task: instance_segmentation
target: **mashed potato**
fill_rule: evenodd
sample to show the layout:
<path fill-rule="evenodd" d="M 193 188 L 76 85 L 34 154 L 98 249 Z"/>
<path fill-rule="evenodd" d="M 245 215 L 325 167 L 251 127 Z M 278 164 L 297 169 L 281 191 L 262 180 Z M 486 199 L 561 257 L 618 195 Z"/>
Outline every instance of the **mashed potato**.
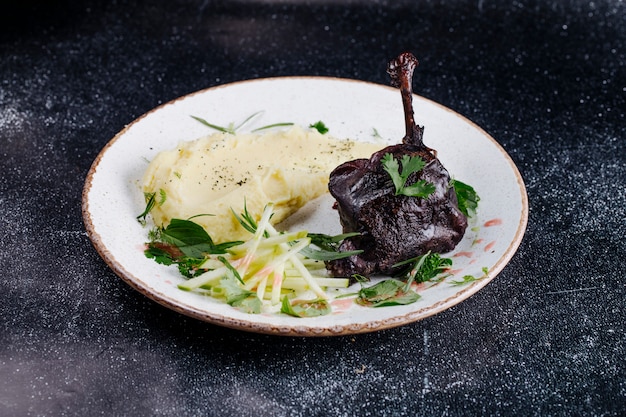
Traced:
<path fill-rule="evenodd" d="M 156 193 L 157 203 L 151 212 L 156 225 L 161 226 L 167 225 L 172 218 L 185 219 L 195 216 L 193 221 L 202 225 L 216 242 L 248 239 L 251 235 L 241 227 L 232 212 L 242 213 L 245 207 L 258 220 L 265 206 L 270 202 L 274 203 L 274 215 L 271 222 L 276 224 L 290 215 L 309 201 L 327 192 L 327 188 L 330 172 L 344 161 L 369 156 L 384 145 L 336 139 L 311 130 L 295 127 L 289 130 L 258 134 L 232 134 L 219 133 L 193 141 L 180 143 L 175 149 L 159 153 L 150 164 L 143 177 L 142 188 L 145 193 Z"/>

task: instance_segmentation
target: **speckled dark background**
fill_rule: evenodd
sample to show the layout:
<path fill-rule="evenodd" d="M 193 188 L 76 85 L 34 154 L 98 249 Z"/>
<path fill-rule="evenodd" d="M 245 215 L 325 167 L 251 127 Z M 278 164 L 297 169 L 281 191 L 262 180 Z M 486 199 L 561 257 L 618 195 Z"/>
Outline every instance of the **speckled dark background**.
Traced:
<path fill-rule="evenodd" d="M 626 151 L 624 145 L 626 123 L 626 3 L 617 0 L 425 1 L 242 0 L 238 1 L 23 1 L 4 4 L 0 24 L 0 416 L 90 416 L 94 415 L 181 416 L 556 415 L 624 415 L 626 408 Z M 416 91 L 467 116 L 493 135 L 511 155 L 525 179 L 530 203 L 529 227 L 518 253 L 496 279 L 472 298 L 434 317 L 391 330 L 355 336 L 320 339 L 272 337 L 221 328 L 181 316 L 138 294 L 112 273 L 91 246 L 81 219 L 81 192 L 86 173 L 98 152 L 122 127 L 153 107 L 195 90 L 242 79 L 286 75 L 328 75 L 386 83 L 385 62 L 407 48 L 422 61 L 414 82 Z"/>

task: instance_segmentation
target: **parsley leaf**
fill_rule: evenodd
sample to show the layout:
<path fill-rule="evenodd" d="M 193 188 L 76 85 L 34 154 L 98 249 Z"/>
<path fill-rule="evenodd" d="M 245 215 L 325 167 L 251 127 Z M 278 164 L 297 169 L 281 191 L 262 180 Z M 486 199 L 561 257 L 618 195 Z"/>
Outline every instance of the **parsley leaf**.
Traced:
<path fill-rule="evenodd" d="M 413 197 L 417 197 L 426 198 L 435 191 L 435 185 L 424 180 L 419 180 L 411 185 L 406 185 L 407 180 L 410 175 L 423 169 L 426 163 L 423 159 L 417 156 L 402 155 L 400 165 L 391 153 L 386 153 L 382 159 L 383 168 L 390 176 L 395 188 L 395 195 L 403 195 Z"/>

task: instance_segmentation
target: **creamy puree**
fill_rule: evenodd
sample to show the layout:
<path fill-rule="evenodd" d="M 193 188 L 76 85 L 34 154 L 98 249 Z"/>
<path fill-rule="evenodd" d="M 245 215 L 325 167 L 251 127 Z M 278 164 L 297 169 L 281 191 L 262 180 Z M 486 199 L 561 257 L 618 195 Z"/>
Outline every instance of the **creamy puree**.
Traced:
<path fill-rule="evenodd" d="M 312 129 L 307 130 L 295 127 L 288 130 L 259 134 L 233 134 L 219 133 L 196 140 L 180 143 L 175 149 L 161 152 L 153 159 L 145 173 L 142 182 L 143 192 L 156 194 L 156 203 L 151 213 L 156 225 L 165 227 L 172 218 L 184 219 L 203 214 L 212 214 L 194 217 L 193 221 L 203 226 L 216 242 L 250 239 L 250 233 L 241 227 L 231 211 L 242 213 L 245 205 L 250 213 L 258 220 L 265 206 L 270 202 L 274 203 L 273 225 L 280 222 L 311 200 L 327 192 L 330 172 L 344 161 L 362 157 L 367 158 L 385 145 L 336 139 Z"/>

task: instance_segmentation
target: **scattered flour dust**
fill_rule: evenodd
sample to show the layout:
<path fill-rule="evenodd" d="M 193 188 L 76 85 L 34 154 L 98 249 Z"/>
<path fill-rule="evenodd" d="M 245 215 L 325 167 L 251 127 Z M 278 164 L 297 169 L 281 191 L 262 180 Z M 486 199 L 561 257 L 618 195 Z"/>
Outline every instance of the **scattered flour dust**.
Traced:
<path fill-rule="evenodd" d="M 0 107 L 0 130 L 6 131 L 11 130 L 19 130 L 31 116 L 26 112 L 18 110 L 17 103 L 8 103 L 10 104 Z"/>

